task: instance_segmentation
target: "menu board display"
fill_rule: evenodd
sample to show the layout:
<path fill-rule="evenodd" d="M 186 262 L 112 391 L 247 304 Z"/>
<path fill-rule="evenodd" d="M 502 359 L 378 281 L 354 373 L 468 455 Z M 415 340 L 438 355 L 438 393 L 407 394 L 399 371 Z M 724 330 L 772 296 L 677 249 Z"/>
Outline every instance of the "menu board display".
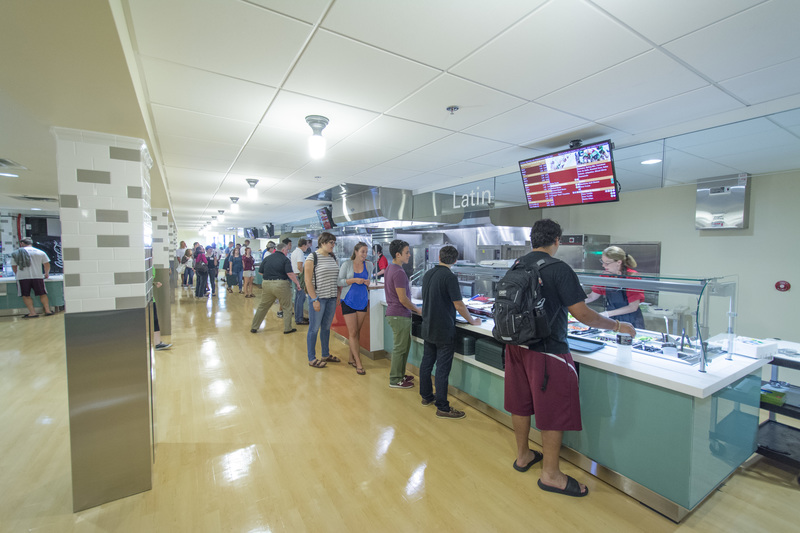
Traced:
<path fill-rule="evenodd" d="M 323 207 L 317 211 L 318 218 L 323 228 L 327 230 L 331 229 L 336 226 L 333 221 L 332 216 L 331 210 L 327 207 Z"/>
<path fill-rule="evenodd" d="M 528 205 L 530 209 L 550 207 L 618 201 L 618 189 L 614 170 L 611 141 L 609 140 L 585 146 L 535 157 L 519 162 L 520 169 Z"/>

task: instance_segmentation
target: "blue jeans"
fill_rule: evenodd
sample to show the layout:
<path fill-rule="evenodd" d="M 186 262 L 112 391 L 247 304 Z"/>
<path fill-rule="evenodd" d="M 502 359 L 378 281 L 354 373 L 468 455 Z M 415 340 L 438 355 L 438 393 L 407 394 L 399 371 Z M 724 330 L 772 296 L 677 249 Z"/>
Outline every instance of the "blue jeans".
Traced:
<path fill-rule="evenodd" d="M 423 356 L 420 365 L 419 388 L 422 399 L 430 401 L 435 399 L 436 408 L 442 411 L 449 411 L 450 407 L 447 397 L 450 373 L 454 354 L 454 344 L 435 344 L 424 340 Z M 435 378 L 436 391 L 433 395 L 431 375 L 435 363 L 436 367 Z"/>
<path fill-rule="evenodd" d="M 238 272 L 234 271 L 233 275 L 237 276 L 238 282 L 239 291 L 241 292 L 243 287 L 243 270 Z"/>
<path fill-rule="evenodd" d="M 295 322 L 302 321 L 304 320 L 304 312 L 303 307 L 305 299 L 305 292 L 298 289 L 292 282 L 292 290 L 294 294 L 294 312 Z"/>
<path fill-rule="evenodd" d="M 313 304 L 309 304 L 309 324 L 307 336 L 308 361 L 313 361 L 316 357 L 315 351 L 318 331 L 321 344 L 321 358 L 330 357 L 329 344 L 330 330 L 334 317 L 336 309 L 336 297 L 332 298 L 320 298 L 320 312 L 315 311 Z"/>
<path fill-rule="evenodd" d="M 183 277 L 183 281 L 182 285 L 186 285 L 190 286 L 193 284 L 194 274 L 194 270 L 191 268 L 187 267 L 184 271 Z"/>

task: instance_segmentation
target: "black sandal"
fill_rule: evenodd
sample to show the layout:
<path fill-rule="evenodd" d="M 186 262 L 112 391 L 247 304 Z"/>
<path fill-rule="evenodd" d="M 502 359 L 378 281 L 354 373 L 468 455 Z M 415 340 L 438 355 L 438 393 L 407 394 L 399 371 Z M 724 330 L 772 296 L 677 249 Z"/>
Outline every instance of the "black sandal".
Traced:
<path fill-rule="evenodd" d="M 309 366 L 316 368 L 325 368 L 327 364 L 325 362 L 315 358 L 313 362 L 309 362 Z"/>

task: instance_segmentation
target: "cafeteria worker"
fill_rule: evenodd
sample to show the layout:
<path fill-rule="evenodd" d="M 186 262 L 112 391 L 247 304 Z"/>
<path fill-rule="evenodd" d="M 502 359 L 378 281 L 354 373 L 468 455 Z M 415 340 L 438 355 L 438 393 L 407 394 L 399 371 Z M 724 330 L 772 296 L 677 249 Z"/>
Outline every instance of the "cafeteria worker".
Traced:
<path fill-rule="evenodd" d="M 644 294 L 643 290 L 614 288 L 598 286 L 593 286 L 592 291 L 586 299 L 586 303 L 592 302 L 604 295 L 606 299 L 606 310 L 600 314 L 624 322 L 629 322 L 637 329 L 644 329 L 644 319 L 639 306 L 644 300 Z M 632 269 L 637 266 L 635 259 L 621 248 L 616 246 L 610 246 L 604 250 L 601 259 L 603 269 L 607 274 L 622 277 L 630 277 L 638 272 Z"/>

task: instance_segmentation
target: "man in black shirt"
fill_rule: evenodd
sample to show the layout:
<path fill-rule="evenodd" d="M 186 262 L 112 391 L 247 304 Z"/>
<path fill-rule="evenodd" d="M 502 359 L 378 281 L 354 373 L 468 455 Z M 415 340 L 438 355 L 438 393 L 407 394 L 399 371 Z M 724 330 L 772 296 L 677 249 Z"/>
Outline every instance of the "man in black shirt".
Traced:
<path fill-rule="evenodd" d="M 531 233 L 532 252 L 519 260 L 534 264 L 544 259 L 547 264 L 539 268 L 546 313 L 551 322 L 551 336 L 530 347 L 506 345 L 505 392 L 505 409 L 511 413 L 517 447 L 517 458 L 513 464 L 515 470 L 525 472 L 537 462 L 544 461 L 538 485 L 542 490 L 578 497 L 588 495 L 588 488 L 560 471 L 559 456 L 564 430 L 581 431 L 581 424 L 577 372 L 566 341 L 568 319 L 567 310 L 578 320 L 588 326 L 636 335 L 630 324 L 604 317 L 590 309 L 585 303 L 586 295 L 574 271 L 566 263 L 552 258 L 558 250 L 562 233 L 559 224 L 549 219 L 542 219 L 534 224 Z M 543 454 L 529 449 L 528 441 L 534 410 L 536 417 L 536 426 L 541 431 Z"/>
<path fill-rule="evenodd" d="M 424 275 L 422 285 L 422 296 L 423 302 L 421 335 L 424 341 L 423 357 L 420 366 L 420 391 L 423 406 L 435 403 L 437 408 L 436 417 L 448 419 L 458 419 L 466 417 L 464 412 L 451 408 L 447 399 L 449 375 L 453 360 L 456 330 L 455 315 L 456 311 L 472 325 L 481 325 L 481 320 L 470 315 L 463 302 L 457 278 L 451 270 L 458 257 L 457 248 L 447 245 L 440 250 L 439 264 Z M 434 396 L 431 378 L 434 362 L 436 366 L 435 382 L 436 391 Z"/>
<path fill-rule="evenodd" d="M 291 289 L 290 283 L 294 283 L 299 291 L 299 286 L 296 276 L 293 271 L 290 260 L 285 254 L 291 246 L 282 242 L 277 252 L 266 257 L 262 262 L 259 269 L 263 279 L 262 284 L 262 298 L 254 316 L 250 332 L 256 333 L 269 309 L 274 304 L 276 297 L 283 307 L 291 309 Z M 298 331 L 292 327 L 292 314 L 288 312 L 283 314 L 284 328 L 284 335 Z"/>

